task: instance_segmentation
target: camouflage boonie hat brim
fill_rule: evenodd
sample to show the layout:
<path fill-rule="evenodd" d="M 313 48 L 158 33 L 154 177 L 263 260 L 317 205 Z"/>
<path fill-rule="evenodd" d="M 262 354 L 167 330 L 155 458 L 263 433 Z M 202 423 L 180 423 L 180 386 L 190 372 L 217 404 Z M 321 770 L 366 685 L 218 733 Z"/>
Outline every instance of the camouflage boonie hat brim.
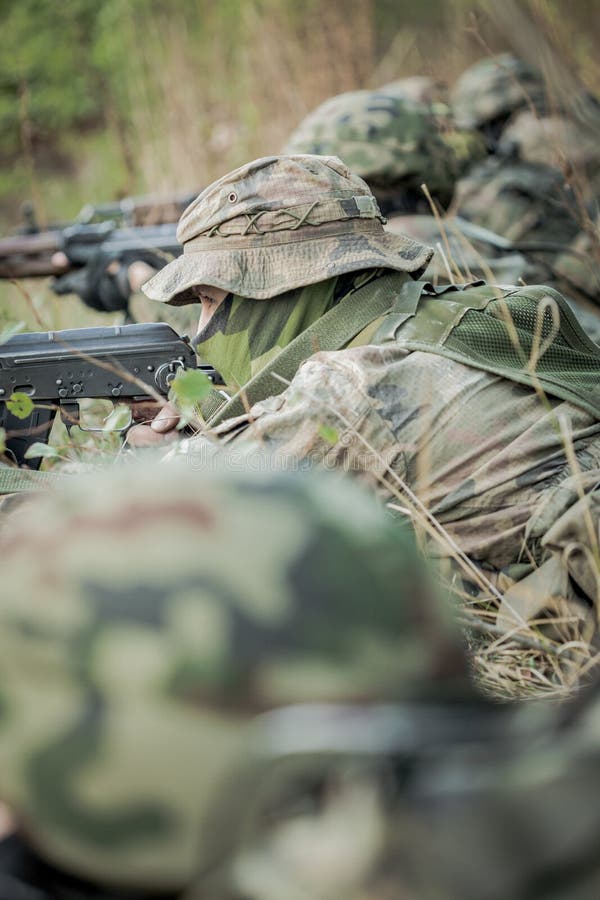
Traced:
<path fill-rule="evenodd" d="M 196 285 L 210 285 L 247 298 L 269 299 L 291 290 L 349 272 L 367 268 L 387 268 L 403 272 L 421 272 L 434 251 L 405 236 L 386 233 L 376 201 L 367 185 L 337 158 L 302 155 L 273 157 L 256 160 L 225 176 L 205 190 L 185 211 L 180 221 L 177 236 L 183 244 L 183 255 L 172 261 L 142 287 L 150 299 L 177 305 L 199 302 L 196 294 L 189 289 Z"/>

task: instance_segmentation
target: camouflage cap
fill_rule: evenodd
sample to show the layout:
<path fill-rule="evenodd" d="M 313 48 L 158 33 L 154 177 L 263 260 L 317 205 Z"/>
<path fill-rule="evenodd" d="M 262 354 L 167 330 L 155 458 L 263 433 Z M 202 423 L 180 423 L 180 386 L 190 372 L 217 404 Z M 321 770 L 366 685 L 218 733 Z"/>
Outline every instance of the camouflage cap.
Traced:
<path fill-rule="evenodd" d="M 310 114 L 288 140 L 285 151 L 291 153 L 335 154 L 368 183 L 372 190 L 391 187 L 413 189 L 421 194 L 421 185 L 424 181 L 434 195 L 449 196 L 460 167 L 452 143 L 444 140 L 444 130 L 453 130 L 453 123 L 448 116 L 437 117 L 435 109 L 407 98 L 390 86 L 379 91 L 362 91 L 345 93 L 329 99 Z"/>
<path fill-rule="evenodd" d="M 111 886 L 172 889 L 187 882 L 203 850 L 202 818 L 245 753 L 245 729 L 256 714 L 290 703 L 394 701 L 466 686 L 466 662 L 425 575 L 408 531 L 385 517 L 373 499 L 334 475 L 267 473 L 263 474 L 236 474 L 213 464 L 204 472 L 174 465 L 128 467 L 74 480 L 59 492 L 38 497 L 13 516 L 12 529 L 2 537 L 3 578 L 0 587 L 0 797 L 10 804 L 40 854 L 65 870 Z"/>
<path fill-rule="evenodd" d="M 507 117 L 518 109 L 529 105 L 541 109 L 545 100 L 545 92 L 543 79 L 540 73 L 531 68 L 528 63 L 507 52 L 493 57 L 484 58 L 464 71 L 458 79 L 451 92 L 451 103 L 457 124 L 466 128 L 481 127 L 502 117 Z"/>
<path fill-rule="evenodd" d="M 305 155 L 268 157 L 256 160 L 228 174 L 204 190 L 184 212 L 178 225 L 177 238 L 183 245 L 183 255 L 172 261 L 142 287 L 149 298 L 176 305 L 197 302 L 196 294 L 188 289 L 195 285 L 210 285 L 247 298 L 269 299 L 290 290 L 358 269 L 383 267 L 405 272 L 418 272 L 427 264 L 432 251 L 406 237 L 387 234 L 383 228 L 383 219 L 369 187 L 337 158 Z"/>

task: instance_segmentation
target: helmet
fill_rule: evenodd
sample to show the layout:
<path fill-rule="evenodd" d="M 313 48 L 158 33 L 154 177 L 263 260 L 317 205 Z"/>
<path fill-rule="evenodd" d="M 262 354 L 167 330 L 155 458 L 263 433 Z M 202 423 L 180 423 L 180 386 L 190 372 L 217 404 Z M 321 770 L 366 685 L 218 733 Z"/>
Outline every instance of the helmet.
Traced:
<path fill-rule="evenodd" d="M 460 127 L 471 128 L 483 128 L 494 123 L 503 123 L 518 109 L 533 105 L 537 109 L 542 107 L 545 97 L 544 83 L 541 74 L 532 69 L 528 63 L 507 52 L 496 56 L 482 59 L 464 71 L 458 79 L 451 92 L 451 103 L 457 123 Z"/>
<path fill-rule="evenodd" d="M 361 91 L 342 94 L 329 99 L 310 114 L 287 141 L 285 153 L 335 154 L 367 182 L 380 202 L 389 200 L 389 191 L 401 196 L 396 206 L 402 206 L 408 211 L 425 204 L 420 186 L 425 181 L 434 197 L 445 203 L 449 199 L 455 179 L 464 168 L 464 139 L 460 142 L 458 154 L 453 140 L 444 139 L 447 132 L 452 135 L 454 127 L 449 117 L 439 117 L 434 109 L 406 98 L 388 89 L 380 91 Z M 477 155 L 477 146 L 482 150 L 478 140 L 471 153 Z"/>
<path fill-rule="evenodd" d="M 377 89 L 377 93 L 393 96 L 428 105 L 440 102 L 445 102 L 446 92 L 444 85 L 427 76 L 412 76 L 402 78 L 386 84 Z"/>
<path fill-rule="evenodd" d="M 373 500 L 332 474 L 270 472 L 262 456 L 253 476 L 210 464 L 202 473 L 179 464 L 129 467 L 75 479 L 56 492 L 37 497 L 16 511 L 0 542 L 4 573 L 0 589 L 0 797 L 10 804 L 41 856 L 66 871 L 112 887 L 173 890 L 187 884 L 208 843 L 205 816 L 244 759 L 248 726 L 257 714 L 288 704 L 391 701 L 469 689 L 465 660 L 433 592 L 405 527 L 386 518 Z"/>

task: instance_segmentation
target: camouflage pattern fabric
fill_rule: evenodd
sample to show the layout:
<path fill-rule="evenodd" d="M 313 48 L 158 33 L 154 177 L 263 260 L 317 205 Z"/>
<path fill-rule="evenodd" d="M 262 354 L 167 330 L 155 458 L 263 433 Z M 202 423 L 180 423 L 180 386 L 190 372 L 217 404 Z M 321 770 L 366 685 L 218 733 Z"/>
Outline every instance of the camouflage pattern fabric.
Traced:
<path fill-rule="evenodd" d="M 568 299 L 573 302 L 593 337 L 598 341 L 597 328 L 592 317 L 597 317 L 598 297 L 596 270 L 592 239 L 588 231 L 581 232 L 582 226 L 590 220 L 585 201 L 596 194 L 595 179 L 582 172 L 569 184 L 562 172 L 543 163 L 498 156 L 478 165 L 466 176 L 457 183 L 452 208 L 457 215 L 522 245 L 527 254 L 526 282 L 548 284 L 565 293 Z"/>
<path fill-rule="evenodd" d="M 559 171 L 545 165 L 498 157 L 489 159 L 475 167 L 471 172 L 457 183 L 452 209 L 455 214 L 512 240 L 546 241 L 567 246 L 580 229 L 581 213 L 576 199 Z"/>
<path fill-rule="evenodd" d="M 219 370 L 227 385 L 242 386 L 297 336 L 323 315 L 335 304 L 337 279 L 333 278 L 319 284 L 297 289 L 281 296 L 275 305 L 231 295 L 222 303 L 208 324 L 194 339 L 194 345 L 201 358 L 220 359 L 222 368 Z"/>
<path fill-rule="evenodd" d="M 548 115 L 542 116 L 527 109 L 520 112 L 507 126 L 503 132 L 499 145 L 499 152 L 506 156 L 517 156 L 525 161 L 547 165 L 564 170 L 574 168 L 589 173 L 597 173 L 600 163 L 600 154 L 596 132 L 591 129 L 586 130 L 579 123 L 564 115 Z"/>
<path fill-rule="evenodd" d="M 587 297 L 598 303 L 600 296 L 600 216 L 595 221 L 591 222 L 588 230 L 583 230 L 574 238 L 569 247 L 569 252 L 559 253 L 555 261 L 554 267 L 559 277 L 564 279 L 566 290 L 579 290 Z"/>
<path fill-rule="evenodd" d="M 363 91 L 347 93 L 331 98 L 311 113 L 291 136 L 284 149 L 288 153 L 310 153 L 339 156 L 352 170 L 365 179 L 379 200 L 392 204 L 393 196 L 398 196 L 394 207 L 409 211 L 427 211 L 428 205 L 420 184 L 426 183 L 433 196 L 445 205 L 451 197 L 454 182 L 472 161 L 483 156 L 485 151 L 478 135 L 467 131 L 457 132 L 448 108 L 442 104 L 427 107 L 407 99 L 389 86 L 379 91 Z"/>
<path fill-rule="evenodd" d="M 408 238 L 386 233 L 377 203 L 366 183 L 354 174 L 337 158 L 305 155 L 270 157 L 256 160 L 228 174 L 204 190 L 182 215 L 176 236 L 183 245 L 183 255 L 172 261 L 143 286 L 144 292 L 152 299 L 177 305 L 198 302 L 193 286 L 210 285 L 247 298 L 269 299 L 291 290 L 356 270 L 383 267 L 402 272 L 420 272 L 430 259 L 432 251 Z"/>
<path fill-rule="evenodd" d="M 430 77 L 421 75 L 422 76 L 411 76 L 399 79 L 377 88 L 376 93 L 383 94 L 408 100 L 418 104 L 424 104 L 430 107 L 437 103 L 446 105 L 447 97 L 447 92 L 444 85 Z"/>
<path fill-rule="evenodd" d="M 215 430 L 222 440 L 253 453 L 263 448 L 286 459 L 306 460 L 312 465 L 339 467 L 367 478 L 385 498 L 405 508 L 407 487 L 446 530 L 433 541 L 432 552 L 439 557 L 451 557 L 456 544 L 476 565 L 467 580 L 469 593 L 489 599 L 502 577 L 512 584 L 548 558 L 550 551 L 539 532 L 526 541 L 527 527 L 538 510 L 574 472 L 568 459 L 571 445 L 578 470 L 600 480 L 600 426 L 595 417 L 566 401 L 539 395 L 532 389 L 430 352 L 409 352 L 393 343 L 371 344 L 373 332 L 365 345 L 333 353 L 319 353 L 307 360 L 283 395 L 254 404 L 249 414 L 224 423 Z M 183 443 L 178 452 L 202 457 L 203 437 Z M 565 585 L 571 598 L 575 593 L 568 579 Z M 574 614 L 580 618 L 580 605 L 574 604 Z M 549 516 L 545 526 L 548 531 L 554 520 Z M 589 629 L 587 615 L 581 628 Z M 556 518 L 566 510 L 557 508 Z"/>
<path fill-rule="evenodd" d="M 387 860 L 392 867 L 402 852 L 417 864 L 418 897 L 467 900 L 595 900 L 600 889 L 600 869 L 597 852 L 600 835 L 600 817 L 594 788 L 600 775 L 600 686 L 597 682 L 584 696 L 560 709 L 546 710 L 533 730 L 526 721 L 537 713 L 531 707 L 522 711 L 520 724 L 514 723 L 512 736 L 504 747 L 483 748 L 481 753 L 445 754 L 418 767 L 413 774 L 412 797 L 408 807 L 400 803 L 396 818 L 395 834 Z"/>
<path fill-rule="evenodd" d="M 209 866 L 214 827 L 206 816 L 245 759 L 252 717 L 286 703 L 364 703 L 433 697 L 459 699 L 472 696 L 464 656 L 419 564 L 409 535 L 384 517 L 374 501 L 332 475 L 320 478 L 273 472 L 266 457 L 253 460 L 263 474 L 234 474 L 240 457 L 202 472 L 176 466 L 129 466 L 99 475 L 77 478 L 57 492 L 40 495 L 13 514 L 11 529 L 2 536 L 3 577 L 0 587 L 0 797 L 11 805 L 33 847 L 55 866 L 115 889 L 173 890 L 187 883 L 195 869 Z"/>
<path fill-rule="evenodd" d="M 232 295 L 225 299 L 205 328 L 194 338 L 194 346 L 202 359 L 220 360 L 220 372 L 231 389 L 244 385 L 273 360 L 299 335 L 350 294 L 360 289 L 367 280 L 377 276 L 377 271 L 367 270 L 353 273 L 289 292 L 278 298 L 276 305 Z"/>
<path fill-rule="evenodd" d="M 499 251 L 497 245 L 504 240 L 502 236 L 488 230 L 489 240 L 484 240 L 485 234 L 483 228 L 479 236 L 469 228 L 469 223 L 459 217 L 447 215 L 440 220 L 431 215 L 394 215 L 387 220 L 386 229 L 394 233 L 402 233 L 431 246 L 436 250 L 421 279 L 435 284 L 452 282 L 463 283 L 481 279 L 498 284 L 514 284 L 530 280 L 531 267 L 524 255 L 516 250 Z"/>
<path fill-rule="evenodd" d="M 600 886 L 597 846 L 600 838 L 600 818 L 594 788 L 600 772 L 600 686 L 597 682 L 586 694 L 561 708 L 529 706 L 513 714 L 484 708 L 421 708 L 422 719 L 429 724 L 429 739 L 416 754 L 406 756 L 399 741 L 396 758 L 398 782 L 388 768 L 386 801 L 377 801 L 377 778 L 355 769 L 353 775 L 338 761 L 338 791 L 332 795 L 327 818 L 298 814 L 294 833 L 273 825 L 270 838 L 257 846 L 249 840 L 234 869 L 239 894 L 251 900 L 295 900 L 316 896 L 325 900 L 397 900 L 596 900 Z M 403 708 L 370 723 L 372 742 L 386 757 L 394 714 L 401 720 Z M 331 733 L 338 747 L 346 746 L 348 764 L 355 753 L 343 721 L 333 719 Z M 349 818 L 361 824 L 363 842 L 349 840 Z M 285 877 L 303 862 L 305 875 L 298 881 Z M 439 727 L 452 716 L 459 724 L 452 734 Z M 362 870 L 358 889 L 350 881 L 349 873 Z M 213 895 L 201 892 L 190 896 L 199 900 Z M 389 785 L 402 785 L 395 793 Z M 340 856 L 346 849 L 345 867 Z"/>
<path fill-rule="evenodd" d="M 589 301 L 595 295 L 600 295 L 600 271 L 594 263 L 590 248 L 591 240 L 588 235 L 580 236 L 570 245 L 577 255 L 567 251 L 561 253 L 527 250 L 520 252 L 520 243 L 500 249 L 503 237 L 487 230 L 481 230 L 459 217 L 445 216 L 440 223 L 432 216 L 413 216 L 389 217 L 386 228 L 394 233 L 400 232 L 437 250 L 421 278 L 436 285 L 449 282 L 460 283 L 483 280 L 491 284 L 513 285 L 542 283 L 562 292 L 566 301 L 577 316 L 586 334 L 600 344 L 600 308 Z"/>
<path fill-rule="evenodd" d="M 479 128 L 487 132 L 490 138 L 498 137 L 505 123 L 515 111 L 527 107 L 540 111 L 544 109 L 546 92 L 541 74 L 532 69 L 528 63 L 507 52 L 496 56 L 482 59 L 464 71 L 455 83 L 450 95 L 450 101 L 457 123 L 464 128 Z"/>

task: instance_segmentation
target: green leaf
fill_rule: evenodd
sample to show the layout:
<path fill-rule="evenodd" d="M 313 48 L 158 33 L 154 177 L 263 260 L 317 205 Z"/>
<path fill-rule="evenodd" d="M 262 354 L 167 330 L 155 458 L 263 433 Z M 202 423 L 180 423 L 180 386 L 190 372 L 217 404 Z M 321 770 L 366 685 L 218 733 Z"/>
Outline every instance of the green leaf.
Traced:
<path fill-rule="evenodd" d="M 128 406 L 123 404 L 119 404 L 112 410 L 103 422 L 102 429 L 105 432 L 119 432 L 127 428 L 131 422 L 131 412 Z"/>
<path fill-rule="evenodd" d="M 205 373 L 199 370 L 191 369 L 180 370 L 171 384 L 169 398 L 175 402 L 182 410 L 189 410 L 199 404 L 209 394 L 213 387 L 212 382 Z"/>
<path fill-rule="evenodd" d="M 56 459 L 60 458 L 60 454 L 56 448 L 41 442 L 34 442 L 26 451 L 24 455 L 25 459 L 30 459 L 39 457 Z"/>
<path fill-rule="evenodd" d="M 0 454 L 3 454 L 6 450 L 6 431 L 4 428 L 0 428 Z"/>
<path fill-rule="evenodd" d="M 25 323 L 22 321 L 18 321 L 20 322 L 13 323 L 6 326 L 0 332 L 0 345 L 4 344 L 7 341 L 16 334 L 20 332 L 25 328 Z"/>
<path fill-rule="evenodd" d="M 6 401 L 6 406 L 9 412 L 20 419 L 25 419 L 29 417 L 34 408 L 34 404 L 30 397 L 25 392 L 14 392 Z"/>
<path fill-rule="evenodd" d="M 336 429 L 331 426 L 325 425 L 321 425 L 319 429 L 319 434 L 324 440 L 332 445 L 334 445 L 338 442 L 339 438 L 339 433 Z"/>

